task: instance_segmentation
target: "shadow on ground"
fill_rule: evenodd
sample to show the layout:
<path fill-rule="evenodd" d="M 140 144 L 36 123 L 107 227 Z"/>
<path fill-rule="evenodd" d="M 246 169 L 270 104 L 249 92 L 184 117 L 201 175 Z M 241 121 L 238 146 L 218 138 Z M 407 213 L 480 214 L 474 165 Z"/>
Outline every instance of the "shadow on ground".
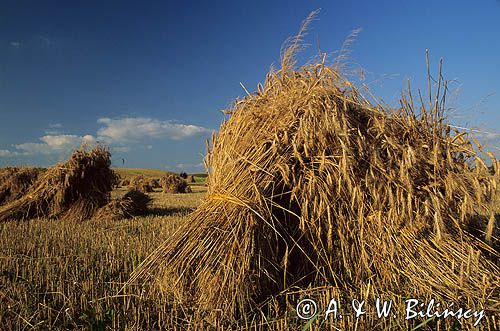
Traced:
<path fill-rule="evenodd" d="M 170 216 L 177 215 L 181 216 L 186 215 L 194 211 L 197 208 L 187 207 L 154 207 L 148 209 L 147 215 L 160 216 Z"/>

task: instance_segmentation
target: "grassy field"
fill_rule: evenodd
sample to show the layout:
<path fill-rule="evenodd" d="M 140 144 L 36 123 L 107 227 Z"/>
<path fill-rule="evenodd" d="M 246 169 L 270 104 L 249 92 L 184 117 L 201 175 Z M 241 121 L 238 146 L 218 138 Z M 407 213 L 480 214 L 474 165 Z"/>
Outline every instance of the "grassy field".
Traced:
<path fill-rule="evenodd" d="M 114 168 L 113 170 L 120 175 L 121 179 L 129 179 L 133 177 L 141 175 L 150 178 L 159 178 L 166 174 L 171 174 L 172 172 L 156 169 L 152 169 L 130 168 Z M 196 173 L 191 175 L 193 175 L 197 183 L 204 183 L 207 176 L 207 173 Z"/>
<path fill-rule="evenodd" d="M 128 178 L 141 175 L 147 177 L 160 177 L 171 172 L 163 170 L 155 169 L 151 169 L 131 168 L 114 168 L 113 170 L 117 173 L 123 178 Z"/>

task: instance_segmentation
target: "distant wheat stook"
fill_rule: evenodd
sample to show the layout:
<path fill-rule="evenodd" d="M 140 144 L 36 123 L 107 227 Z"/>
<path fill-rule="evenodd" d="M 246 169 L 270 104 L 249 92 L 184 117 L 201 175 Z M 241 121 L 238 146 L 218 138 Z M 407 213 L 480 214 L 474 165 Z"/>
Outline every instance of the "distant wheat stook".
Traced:
<path fill-rule="evenodd" d="M 172 174 L 168 174 L 163 176 L 160 178 L 160 183 L 164 193 L 191 193 L 191 189 L 186 181 L 181 177 L 177 175 Z"/>
<path fill-rule="evenodd" d="M 144 176 L 140 175 L 133 177 L 129 183 L 130 187 L 135 190 L 140 191 L 144 193 L 148 193 L 153 192 L 153 186 L 151 185 L 151 181 L 147 178 Z"/>
<path fill-rule="evenodd" d="M 125 219 L 146 214 L 148 205 L 152 199 L 146 194 L 139 190 L 131 189 L 121 198 L 112 200 L 109 203 L 97 210 L 93 218 L 96 220 L 118 220 Z"/>
<path fill-rule="evenodd" d="M 500 270 L 498 260 L 497 231 L 491 205 L 498 177 L 498 164 L 494 162 L 496 175 L 492 175 L 485 163 L 474 151 L 474 147 L 466 134 L 452 130 L 445 122 L 443 86 L 416 109 L 410 91 L 402 98 L 400 108 L 392 109 L 367 99 L 339 72 L 323 60 L 295 69 L 294 54 L 297 50 L 303 30 L 282 53 L 281 69 L 270 71 L 256 92 L 236 101 L 212 141 L 206 161 L 209 170 L 207 196 L 197 210 L 191 214 L 180 230 L 153 253 L 134 274 L 131 281 L 144 277 L 153 277 L 183 305 L 197 307 L 208 320 L 236 321 L 258 310 L 267 299 L 290 289 L 324 286 L 334 288 L 346 298 L 407 298 L 432 299 L 475 307 L 484 307 L 490 316 L 500 312 Z M 487 216 L 475 224 L 478 235 L 472 235 L 472 221 L 479 216 Z M 365 321 L 373 326 L 379 320 L 366 317 Z"/>
<path fill-rule="evenodd" d="M 55 165 L 43 173 L 16 199 L 0 207 L 0 221 L 15 219 L 19 220 L 40 217 L 59 218 L 88 219 L 101 207 L 108 203 L 113 186 L 117 183 L 117 176 L 111 168 L 110 152 L 105 148 L 98 145 L 89 151 L 85 146 L 73 152 L 68 161 Z"/>

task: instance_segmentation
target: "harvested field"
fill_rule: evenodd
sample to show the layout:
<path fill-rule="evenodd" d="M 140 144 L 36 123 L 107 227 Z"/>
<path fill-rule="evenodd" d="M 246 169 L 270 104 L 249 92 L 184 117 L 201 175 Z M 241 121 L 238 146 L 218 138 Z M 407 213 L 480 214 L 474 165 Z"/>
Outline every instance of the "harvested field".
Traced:
<path fill-rule="evenodd" d="M 170 173 L 164 170 L 154 169 L 130 168 L 113 168 L 114 171 L 118 174 L 124 179 L 130 179 L 137 176 L 143 176 L 149 178 L 158 178 L 164 175 Z"/>
<path fill-rule="evenodd" d="M 160 192 L 149 193 L 152 199 L 147 215 L 121 220 L 95 220 L 80 222 L 69 219 L 62 219 L 55 222 L 47 219 L 0 223 L 0 283 L 2 287 L 3 298 L 0 302 L 0 323 L 5 330 L 32 329 L 25 321 L 39 329 L 62 330 L 73 329 L 86 330 L 104 327 L 114 330 L 161 330 L 210 329 L 209 325 L 198 318 L 196 311 L 187 312 L 178 305 L 179 301 L 156 287 L 144 286 L 139 283 L 132 283 L 124 292 L 120 292 L 133 270 L 167 238 L 172 236 L 188 219 L 188 214 L 197 208 L 206 194 L 205 186 L 193 186 L 194 194 L 167 194 Z M 311 288 L 298 290 L 283 298 L 287 304 L 284 310 L 275 311 L 278 301 L 271 301 L 262 309 L 277 317 L 263 325 L 261 320 L 248 321 L 246 329 L 285 330 L 302 330 L 307 321 L 297 320 L 295 310 L 296 296 L 328 299 L 327 295 L 331 290 L 327 288 Z M 120 199 L 129 191 L 125 187 L 112 191 L 113 199 Z M 394 330 L 404 329 L 404 317 L 392 321 Z M 495 207 L 500 214 L 500 200 Z M 338 320 L 328 322 L 338 326 Z M 318 306 L 326 303 L 318 299 Z M 426 327 L 422 330 L 433 329 L 437 327 Z M 496 329 L 490 323 L 490 330 Z M 482 320 L 481 325 L 488 325 Z"/>
<path fill-rule="evenodd" d="M 51 220 L 47 219 L 37 219 L 20 222 L 0 222 L 0 284 L 1 288 L 0 311 L 0 329 L 5 330 L 157 330 L 183 330 L 182 326 L 176 327 L 178 312 L 174 312 L 172 299 L 164 296 L 159 292 L 147 296 L 143 295 L 144 287 L 137 285 L 120 294 L 121 289 L 136 266 L 160 244 L 163 237 L 171 235 L 185 219 L 186 215 L 197 207 L 205 191 L 195 190 L 195 194 L 171 195 L 156 191 L 149 195 L 154 199 L 150 202 L 147 214 L 127 219 L 96 219 L 83 222 L 72 219 Z M 129 190 L 120 187 L 112 192 L 112 197 L 120 200 Z"/>

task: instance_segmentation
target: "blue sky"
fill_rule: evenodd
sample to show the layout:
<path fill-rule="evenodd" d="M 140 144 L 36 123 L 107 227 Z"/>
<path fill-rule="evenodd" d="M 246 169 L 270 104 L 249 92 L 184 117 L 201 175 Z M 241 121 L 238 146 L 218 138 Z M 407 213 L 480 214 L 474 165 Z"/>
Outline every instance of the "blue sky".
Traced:
<path fill-rule="evenodd" d="M 204 142 L 219 126 L 223 117 L 221 111 L 229 106 L 234 99 L 244 93 L 239 83 L 252 90 L 263 81 L 271 63 L 277 64 L 282 43 L 297 31 L 301 21 L 313 10 L 321 8 L 318 19 L 313 23 L 306 42 L 312 46 L 299 57 L 303 62 L 317 53 L 318 43 L 321 51 L 335 53 L 352 30 L 362 28 L 353 46 L 348 65 L 352 69 L 364 68 L 365 81 L 376 95 L 392 106 L 410 78 L 414 88 L 426 89 L 425 49 L 429 48 L 432 71 L 436 72 L 439 59 L 444 58 L 444 77 L 453 81 L 448 99 L 449 119 L 453 124 L 481 130 L 477 135 L 499 157 L 500 124 L 500 2 L 495 0 L 465 1 L 219 1 L 170 1 L 142 3 L 138 1 L 7 1 L 0 2 L 0 166 L 33 164 L 47 166 L 67 157 L 70 150 L 84 141 L 103 141 L 111 147 L 115 166 L 122 166 L 122 157 L 127 167 L 142 167 L 199 172 L 205 147 Z"/>

